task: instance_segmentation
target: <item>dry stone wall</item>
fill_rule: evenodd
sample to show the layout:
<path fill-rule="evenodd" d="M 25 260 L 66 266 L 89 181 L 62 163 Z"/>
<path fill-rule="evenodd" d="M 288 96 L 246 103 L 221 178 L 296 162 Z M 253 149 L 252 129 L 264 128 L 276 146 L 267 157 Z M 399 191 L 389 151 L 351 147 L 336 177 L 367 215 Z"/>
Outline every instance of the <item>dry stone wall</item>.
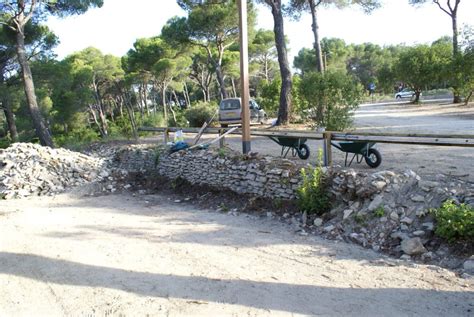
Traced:
<path fill-rule="evenodd" d="M 127 147 L 116 152 L 115 160 L 120 168 L 135 171 L 156 172 L 171 179 L 182 178 L 193 184 L 225 189 L 244 194 L 252 194 L 267 198 L 292 199 L 296 198 L 296 190 L 301 184 L 300 167 L 294 161 L 272 157 L 255 157 L 244 160 L 238 155 L 227 155 L 215 150 L 180 151 L 169 155 L 142 147 Z M 440 173 L 434 181 L 422 180 L 420 176 L 410 170 L 399 173 L 388 171 L 362 172 L 351 169 L 337 170 L 327 172 L 330 179 L 330 191 L 336 206 L 346 206 L 346 218 L 350 211 L 363 215 L 373 212 L 381 206 L 394 219 L 400 220 L 407 216 L 423 216 L 428 209 L 439 207 L 442 202 L 448 198 L 474 205 L 474 185 L 458 180 L 452 180 Z"/>
<path fill-rule="evenodd" d="M 157 167 L 158 172 L 162 175 L 172 178 L 181 177 L 193 184 L 212 186 L 218 188 L 224 188 L 238 193 L 247 194 L 252 194 L 269 198 L 294 199 L 296 190 L 300 181 L 299 172 L 293 163 L 288 160 L 275 160 L 271 158 L 266 158 L 246 160 L 241 160 L 238 158 L 229 158 L 210 150 L 203 151 L 187 152 L 183 151 L 172 154 L 164 158 L 159 160 Z"/>

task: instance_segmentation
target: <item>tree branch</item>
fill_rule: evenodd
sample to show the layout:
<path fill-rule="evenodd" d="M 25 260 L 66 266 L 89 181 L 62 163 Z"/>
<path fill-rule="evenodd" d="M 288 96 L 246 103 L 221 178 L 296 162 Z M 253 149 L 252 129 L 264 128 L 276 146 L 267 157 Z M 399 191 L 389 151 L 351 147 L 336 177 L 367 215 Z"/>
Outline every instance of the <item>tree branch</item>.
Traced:
<path fill-rule="evenodd" d="M 37 1 L 35 0 L 31 0 L 30 10 L 29 11 L 25 18 L 24 23 L 25 24 L 31 19 L 34 13 L 36 7 Z"/>
<path fill-rule="evenodd" d="M 13 31 L 16 31 L 16 29 L 9 24 L 5 22 L 0 21 L 0 25 L 4 25 L 5 26 Z"/>
<path fill-rule="evenodd" d="M 442 6 L 439 2 L 439 0 L 433 0 L 434 3 L 437 4 L 439 8 L 447 14 L 452 17 L 452 13 L 448 11 L 444 8 Z"/>

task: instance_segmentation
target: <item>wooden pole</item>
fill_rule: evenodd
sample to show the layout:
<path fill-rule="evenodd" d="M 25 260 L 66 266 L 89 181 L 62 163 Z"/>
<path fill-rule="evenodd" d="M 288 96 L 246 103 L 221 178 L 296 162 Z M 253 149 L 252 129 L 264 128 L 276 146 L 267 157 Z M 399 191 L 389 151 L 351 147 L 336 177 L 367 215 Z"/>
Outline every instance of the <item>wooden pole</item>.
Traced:
<path fill-rule="evenodd" d="M 219 148 L 224 148 L 225 146 L 225 137 L 222 137 L 219 141 Z M 220 129 L 219 132 L 219 136 L 221 136 L 225 133 L 225 129 Z"/>
<path fill-rule="evenodd" d="M 331 132 L 324 132 L 324 165 L 327 166 L 331 166 L 332 164 L 332 153 L 331 142 L 332 136 Z"/>
<path fill-rule="evenodd" d="M 240 50 L 240 66 L 241 88 L 241 98 L 242 120 L 242 146 L 243 154 L 248 154 L 251 150 L 250 122 L 249 95 L 249 84 L 248 61 L 248 37 L 247 14 L 247 0 L 238 0 L 239 16 Z"/>
<path fill-rule="evenodd" d="M 166 145 L 169 141 L 169 129 L 167 128 L 165 128 L 164 133 L 164 142 Z"/>

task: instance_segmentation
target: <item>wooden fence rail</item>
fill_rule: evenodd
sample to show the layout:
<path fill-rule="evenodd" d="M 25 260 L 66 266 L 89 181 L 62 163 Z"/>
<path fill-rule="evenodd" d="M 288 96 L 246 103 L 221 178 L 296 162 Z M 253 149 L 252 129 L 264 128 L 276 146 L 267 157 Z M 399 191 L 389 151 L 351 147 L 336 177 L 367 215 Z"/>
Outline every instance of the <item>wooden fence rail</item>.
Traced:
<path fill-rule="evenodd" d="M 474 147 L 474 135 L 459 135 L 453 134 L 449 135 L 408 133 L 404 134 L 400 133 L 383 133 L 361 132 L 351 132 L 345 133 L 328 131 L 323 133 L 311 131 L 283 130 L 253 129 L 251 132 L 252 136 L 261 136 L 284 137 L 303 138 L 317 140 L 324 140 L 324 161 L 326 165 L 332 165 L 332 152 L 331 141 L 352 141 L 384 143 L 395 144 L 417 145 L 440 146 Z M 159 132 L 163 132 L 165 142 L 169 142 L 169 133 L 181 130 L 185 133 L 199 133 L 200 128 L 176 128 L 154 127 L 140 127 L 138 131 Z M 208 128 L 202 133 L 209 134 L 217 134 L 221 135 L 229 130 L 222 128 Z M 241 129 L 237 129 L 230 134 L 241 134 Z M 220 142 L 222 147 L 225 142 Z"/>

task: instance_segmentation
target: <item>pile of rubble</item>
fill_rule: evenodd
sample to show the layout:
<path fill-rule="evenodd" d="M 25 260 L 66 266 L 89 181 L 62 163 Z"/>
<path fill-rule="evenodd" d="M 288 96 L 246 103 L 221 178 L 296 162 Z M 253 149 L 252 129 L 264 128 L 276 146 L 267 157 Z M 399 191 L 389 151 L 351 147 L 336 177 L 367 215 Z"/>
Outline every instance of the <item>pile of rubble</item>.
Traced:
<path fill-rule="evenodd" d="M 451 199 L 458 203 L 463 203 L 474 206 L 474 184 L 457 179 L 450 179 L 442 174 L 437 175 L 435 180 L 424 180 L 411 169 L 399 174 L 392 171 L 384 171 L 369 173 L 349 169 L 336 171 L 332 175 L 330 191 L 335 206 L 330 212 L 318 218 L 308 218 L 303 225 L 303 232 L 310 231 L 332 239 L 350 241 L 375 251 L 382 251 L 403 259 L 417 258 L 427 263 L 443 263 L 446 267 L 456 268 L 462 264 L 463 259 L 453 257 L 448 245 L 444 244 L 435 234 L 436 222 L 430 210 L 439 207 L 444 200 Z M 473 248 L 468 246 L 465 252 L 470 253 Z M 294 221 L 287 215 L 289 222 Z"/>
<path fill-rule="evenodd" d="M 30 196 L 49 195 L 61 192 L 67 189 L 94 181 L 99 181 L 108 177 L 110 173 L 104 160 L 64 149 L 54 149 L 34 144 L 24 143 L 15 143 L 6 149 L 0 150 L 0 198 L 6 199 Z"/>

